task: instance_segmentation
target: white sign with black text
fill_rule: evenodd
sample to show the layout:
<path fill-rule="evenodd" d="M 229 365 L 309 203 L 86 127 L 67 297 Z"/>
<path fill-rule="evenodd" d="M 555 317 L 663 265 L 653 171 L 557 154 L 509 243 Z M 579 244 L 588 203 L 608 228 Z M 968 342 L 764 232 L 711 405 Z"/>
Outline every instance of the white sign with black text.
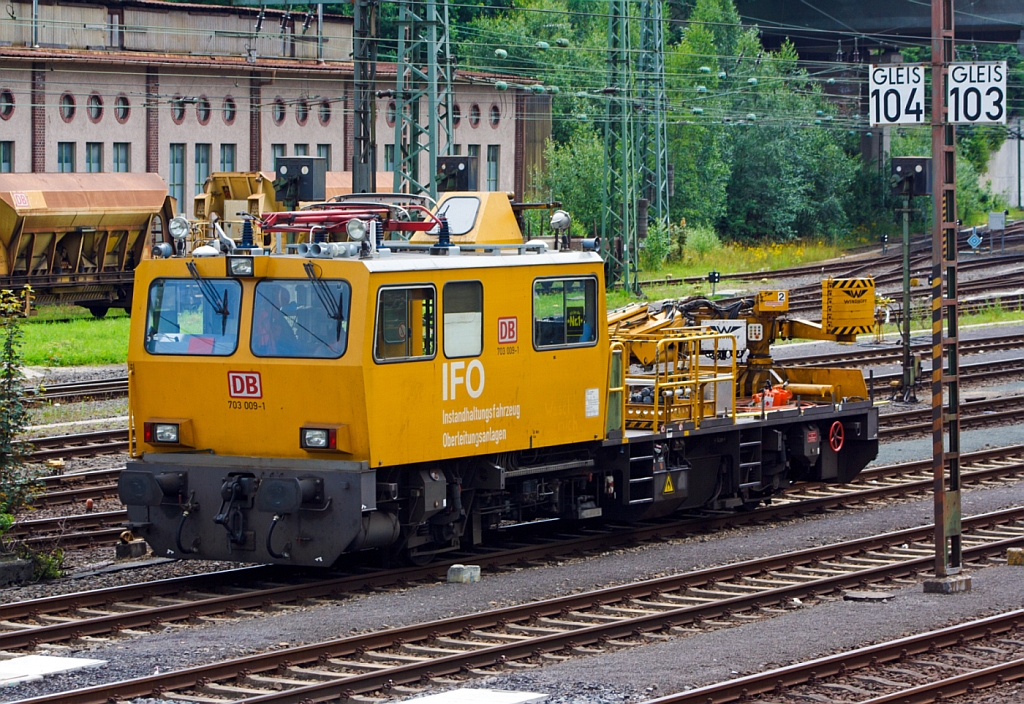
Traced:
<path fill-rule="evenodd" d="M 703 331 L 707 333 L 721 335 L 730 335 L 735 338 L 737 355 L 742 356 L 742 352 L 747 349 L 747 324 L 745 320 L 709 320 L 702 325 Z M 714 358 L 717 351 L 717 358 L 721 360 L 727 360 L 732 357 L 733 347 L 727 340 L 719 339 L 701 339 L 700 348 L 703 355 L 710 358 Z"/>
<path fill-rule="evenodd" d="M 949 65 L 947 87 L 948 123 L 955 124 L 1006 123 L 1007 62 L 994 62 L 992 63 L 954 63 Z"/>
<path fill-rule="evenodd" d="M 922 65 L 892 64 L 890 65 L 871 65 L 869 73 L 870 78 L 869 99 L 870 122 L 871 126 L 902 124 L 923 124 L 925 120 L 925 71 Z"/>

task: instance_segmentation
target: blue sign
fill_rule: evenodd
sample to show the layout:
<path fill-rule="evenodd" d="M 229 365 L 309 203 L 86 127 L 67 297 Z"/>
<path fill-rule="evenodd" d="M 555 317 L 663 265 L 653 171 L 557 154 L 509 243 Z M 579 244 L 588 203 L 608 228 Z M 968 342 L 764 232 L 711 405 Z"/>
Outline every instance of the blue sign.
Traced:
<path fill-rule="evenodd" d="M 982 241 L 982 237 L 975 233 L 971 233 L 973 234 L 966 240 L 972 249 L 977 249 L 981 245 Z"/>

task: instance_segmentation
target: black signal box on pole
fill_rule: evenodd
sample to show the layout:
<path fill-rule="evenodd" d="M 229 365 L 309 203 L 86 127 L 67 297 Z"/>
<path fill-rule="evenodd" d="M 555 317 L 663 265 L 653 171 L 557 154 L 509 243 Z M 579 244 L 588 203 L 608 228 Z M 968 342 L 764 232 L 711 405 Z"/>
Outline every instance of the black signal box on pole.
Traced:
<path fill-rule="evenodd" d="M 924 196 L 931 195 L 932 189 L 931 157 L 892 157 L 891 162 L 891 182 L 893 195 L 904 195 L 904 182 L 909 181 L 910 186 L 907 192 L 912 196 Z"/>
<path fill-rule="evenodd" d="M 470 190 L 470 174 L 471 166 L 476 157 L 462 156 L 438 156 L 437 161 L 437 172 L 436 179 L 438 192 L 466 191 Z"/>

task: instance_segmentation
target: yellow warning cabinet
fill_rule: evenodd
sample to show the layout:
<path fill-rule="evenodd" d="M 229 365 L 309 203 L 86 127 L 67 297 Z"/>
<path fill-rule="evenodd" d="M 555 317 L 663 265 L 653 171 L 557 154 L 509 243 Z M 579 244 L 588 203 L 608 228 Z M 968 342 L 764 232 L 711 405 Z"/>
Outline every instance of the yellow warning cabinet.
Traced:
<path fill-rule="evenodd" d="M 831 279 L 822 280 L 823 316 L 823 327 L 827 333 L 838 335 L 854 335 L 868 333 L 873 330 L 874 318 L 875 289 L 874 280 L 870 278 Z"/>

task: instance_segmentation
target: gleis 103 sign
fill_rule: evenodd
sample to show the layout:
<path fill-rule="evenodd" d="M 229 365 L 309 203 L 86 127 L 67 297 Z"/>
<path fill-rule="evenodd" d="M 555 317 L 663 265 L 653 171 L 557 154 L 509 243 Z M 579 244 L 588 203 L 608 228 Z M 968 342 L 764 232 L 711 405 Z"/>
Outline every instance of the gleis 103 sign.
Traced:
<path fill-rule="evenodd" d="M 992 63 L 954 63 L 949 66 L 947 85 L 948 122 L 954 124 L 1006 123 L 1007 62 L 994 62 Z"/>
<path fill-rule="evenodd" d="M 925 123 L 925 68 L 920 65 L 872 65 L 869 72 L 870 80 L 869 105 L 871 125 L 920 124 Z"/>

